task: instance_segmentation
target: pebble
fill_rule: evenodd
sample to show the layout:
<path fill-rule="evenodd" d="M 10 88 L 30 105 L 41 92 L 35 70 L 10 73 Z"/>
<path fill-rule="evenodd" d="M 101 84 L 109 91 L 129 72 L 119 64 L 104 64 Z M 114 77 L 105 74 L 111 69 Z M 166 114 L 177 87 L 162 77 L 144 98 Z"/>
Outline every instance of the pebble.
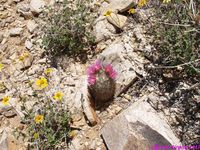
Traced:
<path fill-rule="evenodd" d="M 124 98 L 125 98 L 130 101 L 131 101 L 132 97 L 130 95 L 126 94 L 124 94 Z"/>
<path fill-rule="evenodd" d="M 26 40 L 25 43 L 25 47 L 29 50 L 31 50 L 33 46 L 32 42 L 31 42 L 28 40 Z"/>
<path fill-rule="evenodd" d="M 45 6 L 45 2 L 42 0 L 31 0 L 30 4 L 32 13 L 34 14 L 38 14 L 42 11 L 44 6 Z"/>
<path fill-rule="evenodd" d="M 10 36 L 12 37 L 16 36 L 20 36 L 22 34 L 23 28 L 14 28 L 10 29 Z"/>
<path fill-rule="evenodd" d="M 0 44 L 2 42 L 4 37 L 3 38 L 3 34 L 4 33 L 0 32 Z"/>
<path fill-rule="evenodd" d="M 32 33 L 35 31 L 38 26 L 38 24 L 35 24 L 37 23 L 33 20 L 29 20 L 27 23 L 27 27 L 29 32 Z"/>

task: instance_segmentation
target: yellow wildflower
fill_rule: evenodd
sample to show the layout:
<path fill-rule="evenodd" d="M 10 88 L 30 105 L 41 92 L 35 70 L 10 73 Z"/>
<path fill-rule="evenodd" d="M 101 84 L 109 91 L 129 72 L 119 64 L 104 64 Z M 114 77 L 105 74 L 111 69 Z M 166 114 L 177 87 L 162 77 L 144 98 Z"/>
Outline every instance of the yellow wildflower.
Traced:
<path fill-rule="evenodd" d="M 19 56 L 19 61 L 23 62 L 25 58 L 23 56 Z"/>
<path fill-rule="evenodd" d="M 52 72 L 53 72 L 53 69 L 52 68 L 48 68 L 45 70 L 45 74 L 48 75 Z"/>
<path fill-rule="evenodd" d="M 113 11 L 109 10 L 108 11 L 104 13 L 105 14 L 103 15 L 107 17 L 110 16 L 112 12 Z"/>
<path fill-rule="evenodd" d="M 19 56 L 19 61 L 24 62 L 24 60 L 30 55 L 27 53 L 22 54 L 24 55 Z"/>
<path fill-rule="evenodd" d="M 53 97 L 55 100 L 62 100 L 63 96 L 63 93 L 61 92 L 56 92 Z"/>
<path fill-rule="evenodd" d="M 4 96 L 2 99 L 3 106 L 4 105 L 8 105 L 9 103 L 10 97 L 8 96 Z"/>
<path fill-rule="evenodd" d="M 130 14 L 134 14 L 136 12 L 134 8 L 132 8 L 128 10 L 129 15 Z"/>
<path fill-rule="evenodd" d="M 29 52 L 28 54 L 27 52 L 22 55 L 25 57 L 29 57 Z"/>
<path fill-rule="evenodd" d="M 147 0 L 139 0 L 138 5 L 138 7 L 142 7 L 147 4 Z"/>
<path fill-rule="evenodd" d="M 36 85 L 42 89 L 48 86 L 48 82 L 46 78 L 44 77 L 40 77 L 40 78 L 36 80 Z"/>
<path fill-rule="evenodd" d="M 4 67 L 4 66 L 1 62 L 0 65 L 0 73 Z"/>
<path fill-rule="evenodd" d="M 33 137 L 35 138 L 33 139 L 38 139 L 39 137 L 39 133 L 35 132 L 37 133 L 34 133 Z"/>
<path fill-rule="evenodd" d="M 34 119 L 37 124 L 42 122 L 44 118 L 44 116 L 42 115 L 36 115 Z"/>
<path fill-rule="evenodd" d="M 166 4 L 172 1 L 170 0 L 163 0 L 163 3 L 167 3 Z"/>
<path fill-rule="evenodd" d="M 70 133 L 69 131 L 69 135 L 72 139 L 73 138 L 77 135 L 77 132 L 75 131 L 71 131 Z"/>

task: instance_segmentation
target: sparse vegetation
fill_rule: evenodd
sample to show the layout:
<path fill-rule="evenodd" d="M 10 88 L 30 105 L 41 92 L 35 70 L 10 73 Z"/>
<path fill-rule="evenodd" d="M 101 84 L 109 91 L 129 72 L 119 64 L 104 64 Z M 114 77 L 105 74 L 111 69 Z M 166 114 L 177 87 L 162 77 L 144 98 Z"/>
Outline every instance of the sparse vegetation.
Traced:
<path fill-rule="evenodd" d="M 33 97 L 31 97 L 27 95 L 22 96 L 21 98 L 22 104 L 22 108 L 21 108 L 24 113 L 24 116 L 23 121 L 27 126 L 27 130 L 25 135 L 28 139 L 32 146 L 31 145 L 32 148 L 43 149 L 48 149 L 65 148 L 67 147 L 67 143 L 69 142 L 71 138 L 70 134 L 71 130 L 70 123 L 70 113 L 68 110 L 67 106 L 63 103 L 64 95 L 63 93 L 59 91 L 54 94 L 55 95 L 47 96 L 45 89 L 49 86 L 48 80 L 44 77 L 40 77 L 42 78 L 37 79 L 35 83 L 36 87 L 37 90 L 34 90 L 34 94 Z M 34 104 L 30 109 L 27 105 L 27 103 L 30 98 L 35 99 L 35 102 Z M 40 93 L 43 92 L 44 94 Z"/>
<path fill-rule="evenodd" d="M 26 149 L 48 150 L 55 149 L 86 149 L 106 149 L 106 138 L 102 140 L 98 129 L 102 129 L 106 123 L 139 99 L 144 97 L 148 98 L 140 102 L 148 102 L 155 110 L 163 112 L 174 132 L 183 145 L 200 144 L 200 131 L 199 124 L 200 114 L 199 110 L 200 106 L 200 22 L 200 0 L 150 0 L 126 1 L 127 5 L 116 3 L 116 0 L 54 0 L 38 0 L 9 1 L 3 0 L 0 4 L 0 50 L 0 126 L 1 144 L 13 142 L 11 135 L 12 131 Z M 86 54 L 90 59 L 86 64 L 65 60 L 65 56 L 86 61 Z M 87 127 L 91 120 L 98 124 L 95 128 Z M 93 51 L 95 41 L 93 32 L 100 40 Z M 97 61 L 86 69 L 87 65 L 97 58 Z M 42 41 L 42 49 L 36 45 Z M 58 67 L 52 68 L 55 61 Z M 95 15 L 99 17 L 94 24 Z M 93 52 L 102 54 L 94 56 Z M 87 83 L 83 82 L 88 75 Z M 95 31 L 91 31 L 93 24 Z M 153 93 L 153 99 L 149 98 Z M 16 116 L 17 122 L 13 121 Z M 101 59 L 101 55 L 106 58 Z M 110 63 L 106 63 L 107 58 Z M 24 149 L 20 147 L 15 149 Z M 124 24 L 122 28 L 121 22 Z"/>
<path fill-rule="evenodd" d="M 199 35 L 200 37 L 199 15 L 198 8 L 199 2 L 194 2 L 190 5 L 190 1 L 178 1 L 173 1 L 167 4 L 160 4 L 159 9 L 156 9 L 156 21 L 155 25 L 151 28 L 150 33 L 154 35 L 154 40 L 153 44 L 159 53 L 160 57 L 159 61 L 156 63 L 160 63 L 164 66 L 178 66 L 172 68 L 177 68 L 183 72 L 180 74 L 195 75 L 200 75 L 200 40 Z"/>
<path fill-rule="evenodd" d="M 89 50 L 91 46 L 94 42 L 94 39 L 91 33 L 91 25 L 93 21 L 93 17 L 91 13 L 90 12 L 90 8 L 87 6 L 88 2 L 87 0 L 78 0 L 75 5 L 67 0 L 63 0 L 65 1 L 63 3 L 59 3 L 53 8 L 51 8 L 47 9 L 47 14 L 46 14 L 48 19 L 45 21 L 47 22 L 44 28 L 44 32 L 45 32 L 43 39 L 43 44 L 47 55 L 52 57 L 63 54 L 67 54 L 69 56 L 76 56 Z"/>

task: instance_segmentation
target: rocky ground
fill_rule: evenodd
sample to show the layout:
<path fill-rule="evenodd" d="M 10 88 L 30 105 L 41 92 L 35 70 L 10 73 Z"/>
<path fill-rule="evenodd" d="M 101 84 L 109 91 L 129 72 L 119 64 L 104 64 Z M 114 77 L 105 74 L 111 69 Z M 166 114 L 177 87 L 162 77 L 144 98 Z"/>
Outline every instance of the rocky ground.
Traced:
<path fill-rule="evenodd" d="M 132 15 L 123 12 L 129 7 L 130 3 L 97 1 L 93 5 L 99 9 L 98 17 L 95 22 L 94 29 L 97 45 L 95 50 L 99 53 L 95 56 L 89 56 L 89 60 L 84 64 L 77 62 L 65 56 L 60 57 L 58 67 L 53 69 L 50 79 L 50 89 L 48 94 L 52 94 L 58 89 L 63 91 L 65 101 L 72 113 L 73 127 L 77 128 L 75 136 L 70 144 L 69 149 L 88 149 L 103 150 L 109 148 L 112 141 L 107 140 L 111 135 L 105 134 L 107 130 L 109 121 L 138 101 L 142 100 L 142 104 L 137 104 L 145 107 L 141 109 L 148 109 L 156 115 L 164 115 L 166 122 L 160 122 L 168 127 L 163 127 L 163 131 L 159 131 L 157 127 L 161 124 L 154 125 L 153 120 L 149 120 L 149 126 L 165 137 L 172 144 L 179 144 L 188 145 L 200 143 L 200 114 L 199 110 L 200 106 L 200 91 L 197 86 L 192 86 L 192 82 L 188 81 L 175 81 L 167 82 L 162 80 L 162 78 L 154 76 L 156 71 L 152 69 L 153 65 L 150 60 L 144 57 L 144 53 L 149 55 L 154 53 L 155 49 L 151 44 L 152 37 L 146 34 L 149 25 L 148 23 L 150 16 L 155 12 L 151 9 L 140 9 L 136 14 Z M 42 32 L 40 27 L 44 22 L 44 17 L 41 6 L 53 6 L 55 2 L 51 0 L 0 0 L 0 62 L 4 64 L 3 70 L 0 74 L 1 79 L 0 86 L 0 99 L 6 94 L 12 97 L 11 104 L 16 108 L 0 106 L 0 149 L 5 150 L 7 149 L 14 150 L 26 149 L 29 143 L 25 140 L 15 138 L 14 134 L 16 129 L 22 130 L 26 127 L 21 122 L 20 118 L 22 115 L 20 108 L 20 95 L 27 93 L 33 96 L 33 90 L 28 86 L 29 81 L 33 81 L 43 73 L 46 68 L 50 67 L 48 60 L 43 55 L 44 50 L 41 47 L 41 38 Z M 115 98 L 110 104 L 101 110 L 96 110 L 97 120 L 91 116 L 90 108 L 81 103 L 87 98 L 86 72 L 85 71 L 88 65 L 96 60 L 97 58 L 104 59 L 105 62 L 111 62 L 118 72 L 117 83 L 117 88 Z M 122 11 L 111 17 L 114 18 L 120 18 L 118 23 L 112 19 L 108 18 L 102 15 L 109 9 Z M 29 54 L 25 62 L 20 62 L 19 57 L 25 53 Z M 168 137 L 161 133 L 164 131 L 173 134 L 173 137 Z M 27 106 L 32 107 L 34 100 L 27 101 Z M 146 112 L 136 108 L 135 114 Z M 98 121 L 96 125 L 92 126 L 88 124 Z M 119 29 L 124 29 L 120 33 Z M 113 136 L 118 136 L 113 133 Z"/>

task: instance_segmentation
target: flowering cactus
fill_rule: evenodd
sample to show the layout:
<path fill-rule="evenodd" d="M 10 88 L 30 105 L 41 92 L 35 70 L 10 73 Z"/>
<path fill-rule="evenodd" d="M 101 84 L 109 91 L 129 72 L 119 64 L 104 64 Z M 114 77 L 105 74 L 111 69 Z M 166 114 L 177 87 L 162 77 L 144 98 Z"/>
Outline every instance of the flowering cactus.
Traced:
<path fill-rule="evenodd" d="M 117 74 L 117 73 L 113 68 L 111 64 L 103 65 L 100 60 L 97 60 L 95 63 L 88 67 L 87 71 L 88 79 L 88 85 L 89 91 L 94 101 L 96 107 L 99 106 L 100 106 L 104 103 L 112 99 L 114 95 L 115 91 L 115 81 Z"/>

